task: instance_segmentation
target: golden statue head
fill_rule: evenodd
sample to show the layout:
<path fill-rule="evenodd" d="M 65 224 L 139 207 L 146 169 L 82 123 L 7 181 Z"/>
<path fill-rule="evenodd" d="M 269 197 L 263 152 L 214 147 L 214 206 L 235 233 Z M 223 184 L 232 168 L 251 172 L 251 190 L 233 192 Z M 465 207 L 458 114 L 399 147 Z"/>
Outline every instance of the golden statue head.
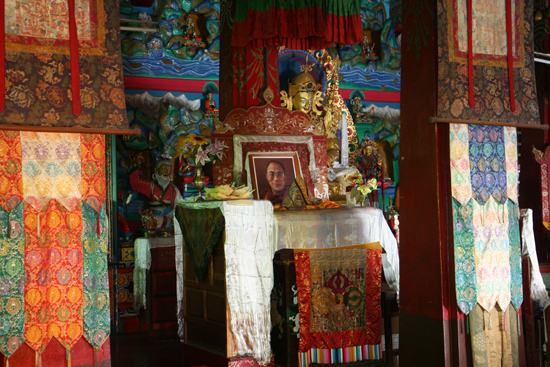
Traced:
<path fill-rule="evenodd" d="M 319 89 L 321 85 L 315 81 L 312 75 L 305 71 L 294 76 L 289 82 L 289 95 L 293 102 L 293 109 L 302 111 L 307 113 L 311 110 L 315 94 Z"/>

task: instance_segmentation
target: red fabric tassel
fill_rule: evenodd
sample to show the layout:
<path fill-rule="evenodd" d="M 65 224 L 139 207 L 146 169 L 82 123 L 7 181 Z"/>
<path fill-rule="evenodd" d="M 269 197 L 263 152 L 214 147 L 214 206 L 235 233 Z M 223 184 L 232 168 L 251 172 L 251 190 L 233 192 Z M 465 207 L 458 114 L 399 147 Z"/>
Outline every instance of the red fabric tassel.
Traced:
<path fill-rule="evenodd" d="M 72 96 L 73 114 L 77 116 L 81 114 L 80 85 L 79 60 L 79 54 L 78 49 L 79 47 L 77 30 L 75 16 L 75 0 L 68 0 L 69 16 L 70 53 L 71 65 L 71 78 Z"/>
<path fill-rule="evenodd" d="M 0 92 L 0 112 L 3 112 L 5 108 L 5 96 L 6 92 L 5 87 L 5 1 L 2 1 L 0 8 Z"/>
<path fill-rule="evenodd" d="M 509 81 L 510 101 L 510 108 L 513 113 L 516 109 L 515 104 L 514 77 L 513 76 L 513 50 L 512 39 L 513 35 L 512 24 L 512 9 L 511 0 L 506 0 L 506 18 L 507 40 L 507 52 L 508 74 Z"/>
<path fill-rule="evenodd" d="M 468 47 L 468 63 L 469 93 L 469 105 L 473 108 L 475 104 L 474 93 L 473 78 L 474 80 L 473 63 L 473 36 L 472 13 L 472 0 L 467 0 L 467 25 Z"/>

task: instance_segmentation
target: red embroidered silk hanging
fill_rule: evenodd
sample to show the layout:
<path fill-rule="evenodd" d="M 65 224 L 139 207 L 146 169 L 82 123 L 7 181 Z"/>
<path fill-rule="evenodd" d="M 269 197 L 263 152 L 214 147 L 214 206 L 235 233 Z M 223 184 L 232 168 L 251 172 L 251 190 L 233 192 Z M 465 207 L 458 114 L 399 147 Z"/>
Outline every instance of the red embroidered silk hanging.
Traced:
<path fill-rule="evenodd" d="M 273 46 L 283 46 L 293 49 L 324 49 L 335 43 L 346 45 L 361 43 L 363 39 L 359 2 L 352 0 L 326 1 L 304 0 L 298 1 L 264 0 L 240 0 L 235 2 L 232 46 L 257 48 Z"/>
<path fill-rule="evenodd" d="M 11 124 L 62 127 L 77 126 L 91 128 L 128 129 L 124 96 L 120 42 L 119 2 L 114 0 L 67 0 L 61 1 L 33 0 L 6 0 L 2 28 L 5 32 L 4 43 L 0 45 L 0 58 L 5 64 L 0 63 L 0 76 L 5 73 L 5 85 L 0 90 L 0 99 L 5 102 L 5 109 L 0 102 L 0 124 Z"/>
<path fill-rule="evenodd" d="M 53 336 L 66 348 L 70 350 L 83 334 L 82 308 L 83 304 L 83 286 L 82 282 L 83 258 L 81 238 L 82 228 L 82 212 L 81 207 L 77 206 L 70 210 L 62 206 L 57 201 L 51 200 L 43 212 L 38 212 L 30 205 L 25 206 L 25 235 L 27 239 L 25 250 L 25 269 L 27 273 L 27 281 L 25 285 L 25 311 L 28 316 L 25 322 L 25 340 L 31 348 L 41 354 Z M 42 228 L 39 237 L 37 230 L 38 218 L 39 214 Z"/>
<path fill-rule="evenodd" d="M 438 54 L 438 117 L 451 119 L 533 124 L 540 124 L 534 74 L 533 13 L 533 3 L 525 0 L 438 0 L 438 42 L 440 46 Z"/>
<path fill-rule="evenodd" d="M 40 355 L 54 337 L 67 349 L 68 362 L 70 366 L 70 351 L 82 337 L 97 351 L 107 339 L 110 329 L 107 266 L 107 235 L 109 228 L 105 210 L 105 141 L 102 135 L 62 134 L 0 131 L 0 302 L 3 306 L 0 310 L 0 352 L 9 358 L 25 341 L 36 353 L 40 364 Z M 46 180 L 44 174 L 51 178 Z"/>
<path fill-rule="evenodd" d="M 300 321 L 300 339 L 299 352 L 306 352 L 312 348 L 332 349 L 355 346 L 379 344 L 381 333 L 381 246 L 378 243 L 358 246 L 329 249 L 307 250 L 294 250 Z"/>

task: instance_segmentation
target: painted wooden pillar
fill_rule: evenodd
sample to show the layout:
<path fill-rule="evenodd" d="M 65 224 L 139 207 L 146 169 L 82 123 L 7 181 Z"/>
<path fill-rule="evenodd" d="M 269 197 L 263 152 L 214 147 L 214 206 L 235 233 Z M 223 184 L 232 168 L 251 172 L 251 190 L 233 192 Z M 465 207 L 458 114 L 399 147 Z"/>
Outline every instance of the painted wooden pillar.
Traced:
<path fill-rule="evenodd" d="M 430 124 L 429 117 L 437 115 L 438 66 L 437 61 L 437 27 L 436 23 L 437 5 L 436 0 L 403 0 L 402 80 L 401 101 L 400 228 L 400 355 L 400 366 L 466 366 L 468 358 L 466 346 L 466 329 L 463 314 L 457 310 L 454 280 L 454 269 L 449 156 L 449 126 L 445 124 Z"/>
<path fill-rule="evenodd" d="M 262 94 L 268 85 L 275 93 L 275 99 L 272 103 L 276 106 L 280 106 L 279 92 L 278 47 L 257 48 L 245 47 L 231 47 L 233 17 L 235 0 L 222 0 L 221 5 L 220 62 L 219 84 L 220 88 L 220 120 L 224 120 L 226 116 L 232 109 L 239 108 L 246 109 L 253 106 L 263 105 Z"/>

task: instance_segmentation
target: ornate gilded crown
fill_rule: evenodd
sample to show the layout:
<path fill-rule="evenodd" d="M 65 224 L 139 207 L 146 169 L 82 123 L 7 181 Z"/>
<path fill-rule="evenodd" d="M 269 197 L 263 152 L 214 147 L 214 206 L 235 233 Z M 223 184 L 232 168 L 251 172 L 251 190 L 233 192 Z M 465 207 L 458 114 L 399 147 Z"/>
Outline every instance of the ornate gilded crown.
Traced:
<path fill-rule="evenodd" d="M 320 83 L 317 83 L 311 74 L 305 71 L 303 71 L 292 78 L 289 82 L 289 91 L 291 96 L 292 96 L 299 92 L 315 93 L 320 87 Z"/>

